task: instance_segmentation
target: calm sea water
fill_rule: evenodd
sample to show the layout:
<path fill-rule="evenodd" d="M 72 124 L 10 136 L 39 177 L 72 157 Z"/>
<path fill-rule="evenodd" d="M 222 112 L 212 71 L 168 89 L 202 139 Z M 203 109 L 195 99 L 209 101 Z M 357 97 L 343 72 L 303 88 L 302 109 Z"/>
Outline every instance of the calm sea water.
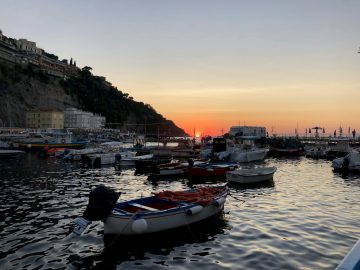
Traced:
<path fill-rule="evenodd" d="M 201 184 L 189 182 L 186 178 L 158 181 L 151 181 L 144 175 L 136 175 L 133 169 L 116 170 L 112 167 L 93 170 L 82 170 L 78 164 L 52 159 L 40 159 L 35 155 L 27 154 L 25 158 L 11 161 L 0 160 L 0 259 L 0 269 L 138 269 L 334 269 L 355 243 L 360 236 L 360 177 L 355 175 L 344 177 L 333 172 L 329 161 L 307 159 L 303 157 L 292 159 L 267 159 L 264 164 L 278 167 L 273 183 L 258 186 L 246 187 L 230 185 L 230 194 L 227 199 L 224 213 L 210 221 L 155 237 L 133 240 L 120 241 L 105 247 L 101 222 L 93 223 L 82 236 L 75 239 L 66 238 L 72 227 L 72 220 L 82 213 L 87 203 L 87 197 L 92 186 L 104 184 L 122 192 L 121 199 L 125 200 L 148 195 L 152 192 L 167 189 L 183 189 Z"/>

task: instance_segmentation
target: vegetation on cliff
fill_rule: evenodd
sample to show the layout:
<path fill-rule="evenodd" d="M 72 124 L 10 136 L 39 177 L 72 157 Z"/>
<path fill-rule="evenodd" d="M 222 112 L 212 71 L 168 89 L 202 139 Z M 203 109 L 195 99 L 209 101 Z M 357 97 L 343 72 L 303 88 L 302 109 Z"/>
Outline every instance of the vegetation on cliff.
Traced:
<path fill-rule="evenodd" d="M 67 93 L 73 96 L 81 102 L 82 109 L 96 113 L 106 117 L 109 126 L 118 127 L 126 126 L 130 130 L 135 129 L 139 131 L 156 134 L 158 133 L 172 135 L 185 135 L 184 131 L 176 126 L 172 121 L 166 119 L 158 113 L 148 104 L 142 102 L 134 101 L 132 97 L 107 83 L 103 77 L 93 76 L 90 71 L 91 67 L 84 67 L 77 76 L 72 77 L 62 81 L 62 85 Z"/>
<path fill-rule="evenodd" d="M 90 73 L 91 67 L 85 67 L 79 71 L 78 75 L 66 79 L 56 78 L 41 71 L 30 65 L 24 67 L 17 65 L 11 65 L 0 62 L 0 97 L 6 93 L 6 99 L 10 96 L 17 96 L 16 102 L 25 101 L 22 107 L 23 119 L 6 120 L 12 116 L 8 113 L 6 117 L 0 115 L 0 119 L 6 119 L 2 122 L 25 123 L 25 114 L 24 110 L 36 109 L 45 104 L 50 106 L 56 104 L 56 109 L 61 109 L 77 103 L 79 109 L 99 114 L 106 117 L 107 127 L 121 128 L 132 131 L 145 132 L 148 134 L 154 134 L 182 136 L 186 133 L 179 128 L 170 120 L 165 119 L 162 115 L 158 113 L 148 104 L 134 100 L 128 94 L 121 91 L 109 83 L 102 77 L 95 76 Z M 45 88 L 46 93 L 46 102 L 39 103 L 35 101 L 30 101 L 24 94 L 39 93 L 38 89 L 32 88 Z M 57 97 L 55 102 L 51 101 L 56 91 Z M 61 100 L 59 96 L 65 97 L 60 104 Z M 19 90 L 25 87 L 24 91 Z"/>

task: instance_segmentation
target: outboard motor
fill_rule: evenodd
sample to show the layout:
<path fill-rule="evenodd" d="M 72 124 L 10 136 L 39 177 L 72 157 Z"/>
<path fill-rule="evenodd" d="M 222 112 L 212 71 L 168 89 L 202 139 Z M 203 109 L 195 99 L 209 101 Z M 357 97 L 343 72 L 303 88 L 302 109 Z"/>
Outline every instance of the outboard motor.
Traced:
<path fill-rule="evenodd" d="M 117 201 L 121 193 L 116 192 L 113 190 L 103 185 L 99 185 L 99 186 L 92 190 L 89 195 L 89 202 L 83 216 L 86 220 L 95 221 L 100 220 L 104 220 L 108 216 L 109 216 Z"/>

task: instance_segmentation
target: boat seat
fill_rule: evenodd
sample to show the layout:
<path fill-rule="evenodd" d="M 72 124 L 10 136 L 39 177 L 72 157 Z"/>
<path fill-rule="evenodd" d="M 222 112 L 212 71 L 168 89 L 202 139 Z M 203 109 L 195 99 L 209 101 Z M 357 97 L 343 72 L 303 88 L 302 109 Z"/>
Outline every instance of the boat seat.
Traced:
<path fill-rule="evenodd" d="M 143 205 L 136 203 L 128 203 L 129 205 L 140 208 L 150 211 L 158 211 L 158 209 Z"/>

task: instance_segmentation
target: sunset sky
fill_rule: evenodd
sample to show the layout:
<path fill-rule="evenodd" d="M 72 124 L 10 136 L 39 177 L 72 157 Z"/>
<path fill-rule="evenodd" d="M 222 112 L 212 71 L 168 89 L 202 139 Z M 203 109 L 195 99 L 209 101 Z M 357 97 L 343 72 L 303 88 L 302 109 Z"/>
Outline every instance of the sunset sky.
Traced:
<path fill-rule="evenodd" d="M 318 125 L 326 128 L 327 132 L 332 133 L 341 123 L 346 132 L 349 126 L 360 134 L 360 56 L 358 52 L 360 44 L 360 0 L 310 0 L 292 1 L 286 0 L 212 1 L 174 0 L 84 1 L 38 1 L 0 0 L 0 28 L 6 36 L 36 41 L 37 46 L 57 55 L 62 59 L 73 57 L 79 66 L 91 65 L 94 74 L 104 76 L 113 84 L 139 101 L 150 104 L 165 117 L 192 134 L 194 128 L 201 134 L 216 135 L 229 130 L 231 125 L 258 125 L 267 127 L 269 132 L 293 134 L 296 127 L 302 133 L 308 128 Z"/>

